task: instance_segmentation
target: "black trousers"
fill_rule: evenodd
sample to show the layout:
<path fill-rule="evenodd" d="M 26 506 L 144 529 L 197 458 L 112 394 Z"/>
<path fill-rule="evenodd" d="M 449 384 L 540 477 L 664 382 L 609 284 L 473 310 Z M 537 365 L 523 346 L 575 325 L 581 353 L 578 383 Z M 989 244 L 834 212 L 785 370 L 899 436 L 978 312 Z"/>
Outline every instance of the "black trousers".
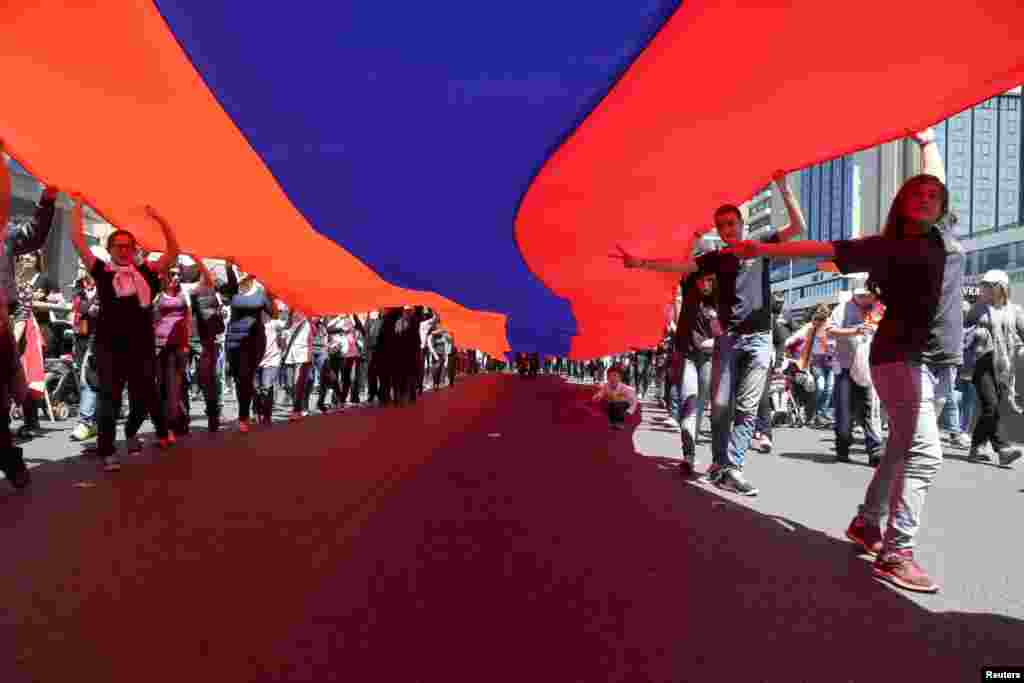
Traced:
<path fill-rule="evenodd" d="M 1001 419 L 1000 410 L 1000 403 L 1005 397 L 1002 390 L 999 386 L 994 373 L 993 354 L 986 354 L 977 360 L 973 377 L 973 383 L 976 388 L 978 397 L 978 417 L 972 437 L 972 449 L 978 448 L 989 442 L 997 452 L 1008 448 L 1010 444 L 1002 437 L 1000 426 Z"/>
<path fill-rule="evenodd" d="M 23 370 L 11 328 L 8 323 L 0 332 L 0 460 L 13 454 L 14 444 L 10 429 L 10 405 L 13 400 L 19 400 L 19 394 L 25 390 L 25 380 Z"/>
<path fill-rule="evenodd" d="M 649 387 L 650 379 L 650 368 L 646 365 L 642 365 L 638 363 L 636 370 L 637 378 L 637 389 L 641 396 L 645 396 Z"/>
<path fill-rule="evenodd" d="M 446 367 L 446 360 L 443 355 L 439 355 L 433 368 L 433 385 L 434 389 L 440 388 L 442 385 Z"/>
<path fill-rule="evenodd" d="M 243 339 L 237 347 L 228 350 L 227 354 L 230 372 L 235 381 L 236 394 L 238 402 L 239 419 L 249 420 L 255 384 L 255 375 L 264 356 L 266 341 L 262 331 L 258 333 L 253 333 Z"/>
<path fill-rule="evenodd" d="M 121 410 L 124 389 L 127 387 L 131 397 L 131 411 L 124 432 L 128 438 L 134 437 L 147 417 L 153 420 L 159 438 L 167 437 L 167 427 L 159 396 L 156 378 L 157 362 L 153 346 L 130 346 L 114 348 L 96 344 L 95 356 L 99 387 L 98 394 L 97 416 L 98 436 L 97 451 L 99 456 L 106 457 L 115 454 L 116 422 Z"/>
<path fill-rule="evenodd" d="M 374 365 L 378 384 L 378 399 L 383 403 L 387 403 L 394 399 L 395 370 L 394 353 L 391 349 L 385 348 L 382 350 L 375 351 L 371 361 Z"/>
<path fill-rule="evenodd" d="M 318 406 L 321 410 L 325 408 L 325 401 L 328 389 L 333 389 L 334 393 L 334 403 L 339 405 L 343 400 L 343 396 L 340 382 L 340 378 L 342 370 L 343 359 L 340 354 L 329 354 L 321 372 L 318 396 Z"/>
<path fill-rule="evenodd" d="M 447 365 L 448 379 L 449 385 L 454 387 L 458 369 L 458 359 L 455 353 L 451 353 L 448 357 L 446 365 Z"/>
<path fill-rule="evenodd" d="M 610 423 L 613 424 L 623 424 L 630 404 L 627 402 L 614 401 L 607 404 L 607 411 Z"/>
<path fill-rule="evenodd" d="M 379 365 L 376 350 L 370 350 L 367 355 L 366 361 L 367 367 L 367 376 L 368 400 L 372 401 L 380 398 Z"/>
<path fill-rule="evenodd" d="M 216 370 L 217 358 L 217 348 L 215 339 L 211 338 L 202 340 L 199 364 L 199 380 L 202 390 L 206 407 L 206 413 L 209 418 L 218 419 L 221 411 L 221 389 Z"/>

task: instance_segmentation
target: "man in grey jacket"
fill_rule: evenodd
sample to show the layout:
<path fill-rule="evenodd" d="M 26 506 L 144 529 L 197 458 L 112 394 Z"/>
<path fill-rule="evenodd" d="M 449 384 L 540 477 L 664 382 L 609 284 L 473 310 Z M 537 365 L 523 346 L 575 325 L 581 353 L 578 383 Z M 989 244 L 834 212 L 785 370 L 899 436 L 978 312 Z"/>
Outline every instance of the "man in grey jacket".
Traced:
<path fill-rule="evenodd" d="M 53 221 L 57 188 L 47 187 L 32 222 L 16 229 L 10 229 L 9 224 L 11 209 L 11 177 L 0 140 L 0 334 L 0 470 L 17 489 L 29 485 L 30 477 L 20 448 L 15 447 L 10 430 L 10 415 L 9 408 L 12 397 L 21 402 L 28 400 L 28 390 L 11 327 L 11 315 L 15 314 L 19 306 L 18 292 L 15 280 L 15 265 L 17 256 L 39 249 L 45 243 Z"/>

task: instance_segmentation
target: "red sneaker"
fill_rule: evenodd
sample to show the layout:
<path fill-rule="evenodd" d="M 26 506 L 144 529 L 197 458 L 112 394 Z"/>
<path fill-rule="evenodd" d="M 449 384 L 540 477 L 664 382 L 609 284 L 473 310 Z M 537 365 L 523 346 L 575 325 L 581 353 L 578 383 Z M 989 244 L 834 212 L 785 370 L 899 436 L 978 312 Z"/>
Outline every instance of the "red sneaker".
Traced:
<path fill-rule="evenodd" d="M 882 551 L 882 533 L 879 527 L 873 525 L 869 525 L 862 517 L 858 515 L 852 521 L 845 534 L 849 540 L 856 544 L 866 553 L 872 556 L 876 556 Z"/>
<path fill-rule="evenodd" d="M 876 578 L 887 581 L 901 588 L 915 592 L 934 593 L 939 592 L 939 586 L 914 562 L 912 550 L 891 550 L 880 553 L 872 567 L 872 575 Z"/>

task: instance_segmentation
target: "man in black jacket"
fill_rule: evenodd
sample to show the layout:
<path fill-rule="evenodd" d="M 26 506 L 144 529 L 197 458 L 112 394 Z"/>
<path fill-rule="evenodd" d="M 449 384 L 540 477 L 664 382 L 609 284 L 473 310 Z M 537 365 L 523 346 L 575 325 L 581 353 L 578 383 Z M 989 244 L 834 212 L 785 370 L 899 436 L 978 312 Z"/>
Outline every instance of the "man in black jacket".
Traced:
<path fill-rule="evenodd" d="M 383 326 L 383 313 L 379 311 L 371 311 L 365 325 L 364 335 L 365 339 L 364 356 L 364 363 L 367 369 L 368 402 L 380 399 L 379 368 L 374 359 Z"/>

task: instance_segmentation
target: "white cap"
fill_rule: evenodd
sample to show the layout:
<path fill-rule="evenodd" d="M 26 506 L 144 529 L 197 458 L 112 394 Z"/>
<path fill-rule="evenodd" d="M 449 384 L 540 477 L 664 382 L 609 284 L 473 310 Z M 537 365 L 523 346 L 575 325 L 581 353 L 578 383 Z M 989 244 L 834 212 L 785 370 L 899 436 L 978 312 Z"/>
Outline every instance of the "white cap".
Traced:
<path fill-rule="evenodd" d="M 1001 285 L 1005 288 L 1009 288 L 1009 280 L 1008 276 L 1004 271 L 998 270 L 988 270 L 980 281 L 984 283 L 997 284 Z"/>

